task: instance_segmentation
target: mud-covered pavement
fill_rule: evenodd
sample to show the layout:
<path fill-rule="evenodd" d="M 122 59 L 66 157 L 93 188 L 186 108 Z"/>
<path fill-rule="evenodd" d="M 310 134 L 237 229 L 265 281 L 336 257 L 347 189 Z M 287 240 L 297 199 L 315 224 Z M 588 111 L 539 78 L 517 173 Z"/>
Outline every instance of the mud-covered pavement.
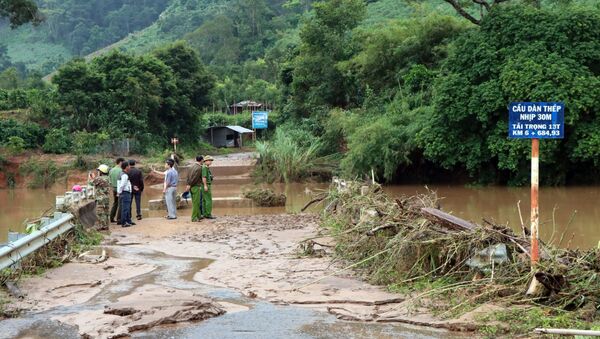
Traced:
<path fill-rule="evenodd" d="M 70 263 L 39 276 L 22 280 L 19 284 L 26 296 L 23 301 L 13 301 L 11 306 L 26 310 L 20 318 L 0 321 L 0 338 L 63 338 L 78 337 L 105 338 L 128 337 L 153 338 L 263 338 L 267 337 L 306 338 L 351 337 L 361 338 L 422 337 L 453 337 L 459 334 L 431 328 L 413 327 L 405 323 L 428 323 L 434 327 L 460 329 L 469 327 L 460 320 L 441 322 L 404 305 L 404 298 L 363 282 L 352 276 L 352 272 L 333 273 L 341 268 L 326 254 L 330 247 L 315 247 L 322 257 L 304 256 L 298 245 L 301 241 L 317 234 L 317 220 L 313 215 L 279 215 L 227 217 L 192 224 L 186 216 L 173 221 L 156 218 L 144 219 L 131 229 L 113 228 L 102 247 L 77 263 Z M 326 239 L 318 242 L 327 245 Z M 102 249 L 108 258 L 104 260 Z"/>

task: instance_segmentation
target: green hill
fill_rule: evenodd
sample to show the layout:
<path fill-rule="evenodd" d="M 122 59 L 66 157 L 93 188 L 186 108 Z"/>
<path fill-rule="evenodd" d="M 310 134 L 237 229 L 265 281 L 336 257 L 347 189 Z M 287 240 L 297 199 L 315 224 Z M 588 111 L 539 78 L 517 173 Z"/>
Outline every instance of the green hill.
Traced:
<path fill-rule="evenodd" d="M 39 0 L 38 5 L 46 18 L 43 23 L 36 27 L 29 24 L 12 30 L 7 21 L 0 22 L 0 45 L 5 45 L 11 66 L 15 66 L 21 70 L 39 70 L 43 72 L 48 72 L 75 56 L 83 56 L 122 39 L 131 33 L 142 29 L 155 22 L 166 7 L 174 1 L 152 0 L 113 0 L 109 1 L 101 0 L 84 1 L 72 0 Z"/>
<path fill-rule="evenodd" d="M 0 47 L 4 44 L 11 65 L 22 70 L 38 70 L 44 73 L 49 73 L 65 62 L 76 56 L 95 56 L 116 48 L 137 53 L 142 53 L 169 42 L 184 38 L 197 48 L 205 61 L 212 62 L 215 45 L 213 41 L 207 45 L 206 40 L 221 39 L 221 43 L 237 46 L 239 55 L 228 61 L 236 62 L 262 57 L 267 49 L 277 44 L 280 39 L 294 40 L 297 35 L 297 27 L 312 5 L 313 0 L 116 0 L 108 1 L 104 0 L 76 1 L 39 0 L 39 6 L 47 19 L 39 26 L 34 27 L 28 24 L 13 30 L 6 22 L 0 22 Z M 440 10 L 451 14 L 451 8 L 442 0 L 412 1 L 380 0 L 369 2 L 367 19 L 363 22 L 364 26 L 374 25 L 389 19 L 405 17 L 424 11 Z"/>

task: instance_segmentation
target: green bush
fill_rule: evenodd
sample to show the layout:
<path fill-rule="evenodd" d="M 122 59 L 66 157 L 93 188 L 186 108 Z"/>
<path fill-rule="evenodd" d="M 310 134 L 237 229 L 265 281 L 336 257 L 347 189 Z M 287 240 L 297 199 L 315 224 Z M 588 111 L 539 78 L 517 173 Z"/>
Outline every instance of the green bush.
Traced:
<path fill-rule="evenodd" d="M 0 154 L 0 170 L 1 172 L 4 168 L 4 167 L 8 162 L 8 160 L 6 158 L 3 154 Z"/>
<path fill-rule="evenodd" d="M 62 128 L 60 129 L 53 129 L 46 135 L 46 139 L 43 148 L 44 152 L 50 153 L 61 154 L 67 153 L 71 148 L 71 135 L 66 129 Z"/>
<path fill-rule="evenodd" d="M 29 90 L 17 89 L 12 90 L 8 90 L 0 89 L 0 110 L 20 109 L 29 107 L 30 103 Z"/>
<path fill-rule="evenodd" d="M 83 131 L 80 131 L 73 133 L 73 143 L 72 150 L 75 154 L 79 155 L 90 154 L 98 153 L 102 144 L 109 140 L 108 134 L 102 133 L 98 133 Z"/>
<path fill-rule="evenodd" d="M 39 124 L 28 122 L 20 122 L 14 119 L 2 119 L 0 122 L 0 144 L 4 144 L 9 141 L 9 137 L 20 137 L 24 142 L 24 148 L 34 148 L 38 147 L 43 143 L 44 137 L 44 130 Z"/>
<path fill-rule="evenodd" d="M 6 147 L 11 154 L 15 155 L 19 154 L 23 152 L 25 148 L 25 141 L 20 137 L 16 136 L 13 136 L 9 137 L 8 141 L 4 143 L 4 147 Z"/>

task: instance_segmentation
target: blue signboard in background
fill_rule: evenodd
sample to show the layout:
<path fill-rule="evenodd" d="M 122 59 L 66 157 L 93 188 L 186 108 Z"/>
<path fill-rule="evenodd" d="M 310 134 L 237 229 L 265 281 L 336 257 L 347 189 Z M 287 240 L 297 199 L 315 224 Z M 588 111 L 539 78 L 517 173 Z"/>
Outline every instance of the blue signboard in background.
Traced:
<path fill-rule="evenodd" d="M 253 111 L 252 114 L 252 128 L 255 129 L 267 129 L 268 127 L 268 112 L 264 111 Z"/>
<path fill-rule="evenodd" d="M 512 102 L 509 106 L 509 138 L 542 139 L 557 139 L 564 138 L 564 103 L 558 102 Z"/>

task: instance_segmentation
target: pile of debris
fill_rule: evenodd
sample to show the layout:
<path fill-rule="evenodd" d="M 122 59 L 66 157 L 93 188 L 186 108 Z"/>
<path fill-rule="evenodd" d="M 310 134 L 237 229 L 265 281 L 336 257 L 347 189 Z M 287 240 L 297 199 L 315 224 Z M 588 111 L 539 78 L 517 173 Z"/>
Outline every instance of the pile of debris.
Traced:
<path fill-rule="evenodd" d="M 560 248 L 560 242 L 555 245 L 540 243 L 540 261 L 532 271 L 529 257 L 530 243 L 525 227 L 522 234 L 517 234 L 507 226 L 495 224 L 485 220 L 479 225 L 457 218 L 438 209 L 438 199 L 434 191 L 426 194 L 393 199 L 386 195 L 379 185 L 366 185 L 359 183 L 338 181 L 333 184 L 325 200 L 324 223 L 335 239 L 337 256 L 353 263 L 362 263 L 356 267 L 371 281 L 380 284 L 405 286 L 418 281 L 447 281 L 438 291 L 443 292 L 459 291 L 464 294 L 464 303 L 480 304 L 492 301 L 513 304 L 543 304 L 566 310 L 572 310 L 600 306 L 600 249 L 594 249 L 583 251 Z"/>
<path fill-rule="evenodd" d="M 252 200 L 259 206 L 264 207 L 285 206 L 286 202 L 286 198 L 285 194 L 276 194 L 273 190 L 269 189 L 256 188 L 251 190 L 244 192 L 244 197 Z"/>

